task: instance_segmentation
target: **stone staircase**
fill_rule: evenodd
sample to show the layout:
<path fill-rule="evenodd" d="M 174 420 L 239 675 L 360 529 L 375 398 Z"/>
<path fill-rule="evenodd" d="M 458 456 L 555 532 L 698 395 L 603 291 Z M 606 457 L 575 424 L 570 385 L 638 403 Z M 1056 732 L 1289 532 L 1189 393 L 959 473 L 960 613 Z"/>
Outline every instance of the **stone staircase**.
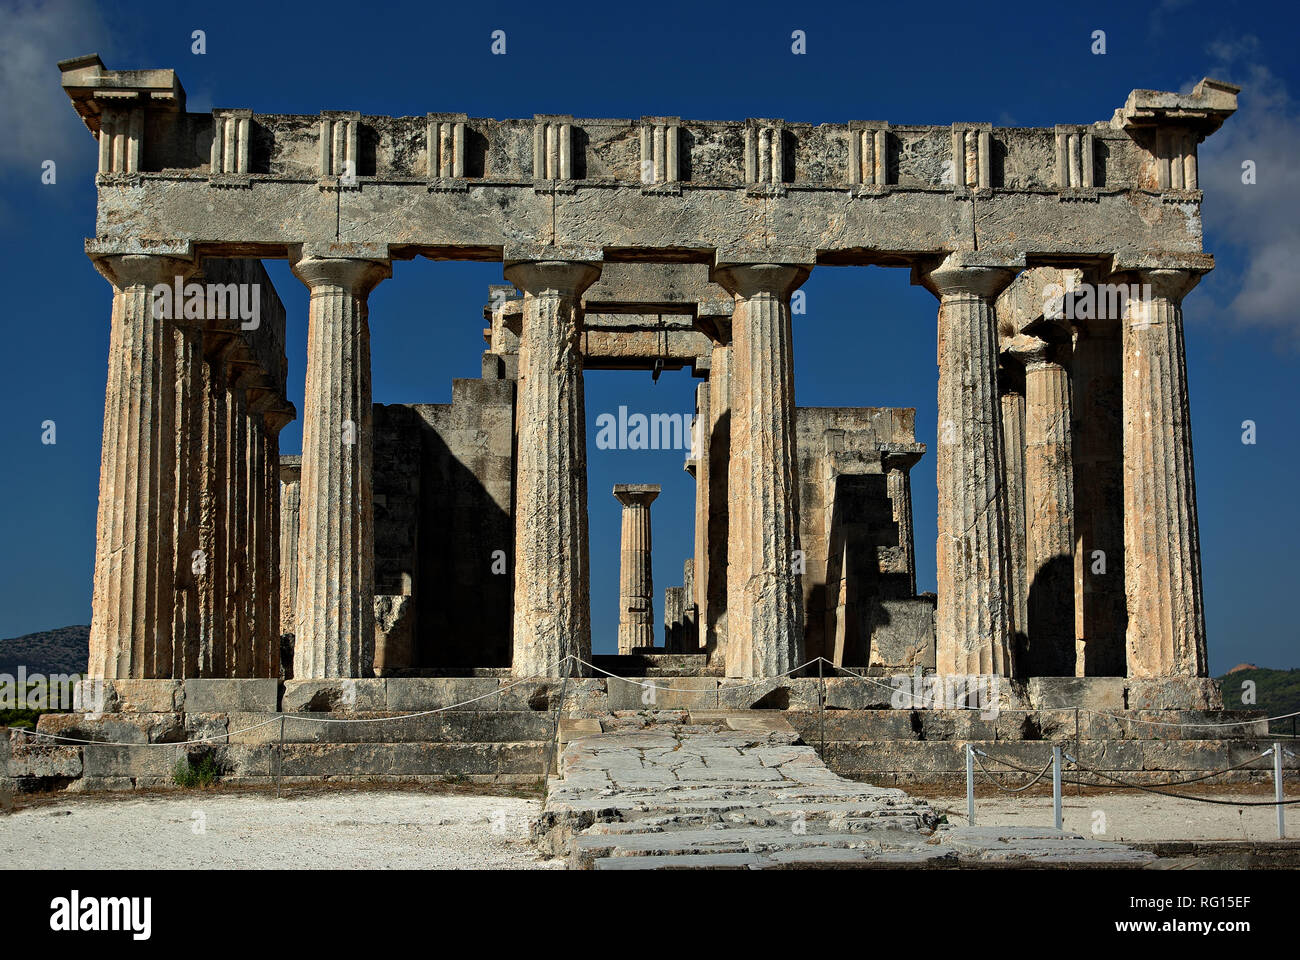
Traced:
<path fill-rule="evenodd" d="M 37 727 L 42 734 L 101 743 L 73 744 L 15 735 L 0 739 L 0 771 L 20 791 L 60 789 L 101 790 L 170 786 L 177 762 L 212 755 L 224 784 L 266 785 L 280 775 L 283 783 L 418 783 L 451 780 L 516 785 L 540 784 L 552 759 L 559 684 L 546 682 L 516 684 L 494 696 L 506 681 L 494 677 L 363 680 L 346 687 L 330 681 L 291 682 L 277 713 L 274 680 L 263 697 L 246 695 L 245 702 L 211 702 L 177 693 L 172 710 L 146 709 L 163 704 L 140 703 L 130 712 L 43 715 Z M 408 715 L 460 703 L 456 710 L 413 716 Z"/>
<path fill-rule="evenodd" d="M 544 810 L 532 833 L 544 853 L 566 858 L 571 869 L 947 868 L 996 865 L 1042 867 L 1143 867 L 1155 861 L 1156 855 L 1047 828 L 958 826 L 944 823 L 927 804 L 899 790 L 849 781 L 830 771 L 783 717 L 770 711 L 661 711 L 562 721 L 560 774 L 550 779 Z"/>

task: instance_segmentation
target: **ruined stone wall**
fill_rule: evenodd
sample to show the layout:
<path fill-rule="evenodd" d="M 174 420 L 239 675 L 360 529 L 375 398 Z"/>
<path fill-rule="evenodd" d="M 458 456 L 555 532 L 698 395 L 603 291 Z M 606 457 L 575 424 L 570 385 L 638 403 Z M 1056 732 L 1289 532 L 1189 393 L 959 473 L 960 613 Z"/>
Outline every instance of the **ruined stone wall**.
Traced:
<path fill-rule="evenodd" d="M 375 405 L 374 485 L 375 499 L 376 669 L 389 674 L 408 669 L 509 666 L 512 583 L 514 382 L 509 380 L 456 379 L 451 404 Z"/>
<path fill-rule="evenodd" d="M 925 448 L 914 441 L 914 410 L 885 408 L 798 408 L 797 421 L 800 493 L 800 543 L 806 566 L 803 576 L 806 656 L 822 656 L 849 667 L 934 665 L 932 600 L 914 597 L 914 559 L 911 553 L 910 488 L 905 484 L 890 485 L 890 468 L 907 470 Z"/>

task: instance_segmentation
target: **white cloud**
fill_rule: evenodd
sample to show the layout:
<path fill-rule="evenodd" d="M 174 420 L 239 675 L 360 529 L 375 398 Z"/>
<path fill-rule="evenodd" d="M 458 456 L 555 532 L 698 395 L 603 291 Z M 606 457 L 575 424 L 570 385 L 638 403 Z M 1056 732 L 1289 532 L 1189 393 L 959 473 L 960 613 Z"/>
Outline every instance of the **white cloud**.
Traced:
<path fill-rule="evenodd" d="M 1213 43 L 1208 50 L 1217 61 L 1208 75 L 1240 85 L 1239 111 L 1200 148 L 1199 185 L 1206 193 L 1203 211 L 1208 249 L 1221 255 L 1231 252 L 1243 261 L 1241 269 L 1233 274 L 1226 310 L 1238 324 L 1273 329 L 1281 339 L 1300 346 L 1300 222 L 1295 214 L 1300 207 L 1300 118 L 1283 81 L 1262 64 L 1261 42 L 1251 36 Z M 1242 184 L 1242 165 L 1246 160 L 1255 163 L 1256 184 Z"/>
<path fill-rule="evenodd" d="M 59 60 L 96 52 L 103 54 L 108 32 L 97 8 L 88 0 L 20 0 L 4 12 L 0 27 L 0 128 L 6 132 L 0 139 L 0 169 L 27 168 L 38 171 L 42 160 L 62 158 L 69 149 L 90 150 L 88 134 L 60 87 Z"/>

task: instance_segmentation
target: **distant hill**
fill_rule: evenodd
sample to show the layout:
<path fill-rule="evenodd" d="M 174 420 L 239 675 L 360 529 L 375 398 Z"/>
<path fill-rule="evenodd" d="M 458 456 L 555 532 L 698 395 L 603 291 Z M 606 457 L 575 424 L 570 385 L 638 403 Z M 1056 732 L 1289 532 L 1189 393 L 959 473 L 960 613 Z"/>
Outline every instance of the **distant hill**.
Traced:
<path fill-rule="evenodd" d="M 1245 664 L 1234 668 L 1227 674 L 1217 679 L 1226 709 L 1245 709 L 1265 711 L 1269 716 L 1278 716 L 1300 711 L 1300 668 L 1287 670 L 1276 670 Z M 1242 705 L 1243 683 L 1252 680 L 1255 684 L 1256 703 Z M 1274 726 L 1275 731 L 1289 732 L 1289 720 Z"/>
<path fill-rule="evenodd" d="M 0 673 L 16 674 L 19 665 L 25 666 L 27 674 L 83 674 L 87 668 L 89 625 L 74 625 L 0 641 Z"/>

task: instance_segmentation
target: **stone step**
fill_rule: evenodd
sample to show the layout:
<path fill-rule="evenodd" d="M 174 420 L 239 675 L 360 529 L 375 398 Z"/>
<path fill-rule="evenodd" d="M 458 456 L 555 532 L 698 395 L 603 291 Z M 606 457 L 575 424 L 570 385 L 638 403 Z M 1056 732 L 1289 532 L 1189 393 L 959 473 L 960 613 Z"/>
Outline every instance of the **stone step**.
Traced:
<path fill-rule="evenodd" d="M 834 774 L 782 719 L 698 711 L 684 723 L 680 712 L 667 711 L 644 718 L 608 718 L 565 743 L 560 776 L 549 781 L 545 808 L 532 834 L 544 851 L 564 857 L 575 869 L 737 869 L 1010 866 L 1124 868 L 1146 866 L 1157 859 L 1153 854 L 1050 829 L 957 827 L 944 826 L 928 806 L 898 790 L 853 783 Z"/>
<path fill-rule="evenodd" d="M 285 743 L 279 772 L 286 778 L 316 778 L 389 779 L 411 777 L 508 777 L 535 782 L 541 778 L 550 756 L 551 744 L 536 742 L 494 742 L 490 743 Z M 205 748 L 182 746 L 133 746 L 33 747 L 15 748 L 9 760 L 10 778 L 43 780 L 82 778 L 86 790 L 103 785 L 98 781 L 128 779 L 138 785 L 169 785 L 177 762 L 202 752 L 210 753 L 221 771 L 222 781 L 247 782 L 275 778 L 281 751 L 277 743 L 257 744 L 218 744 Z"/>
<path fill-rule="evenodd" d="M 1081 741 L 1076 751 L 1072 742 L 1058 744 L 1085 765 L 1136 782 L 1165 782 L 1214 771 L 1222 771 L 1260 756 L 1271 743 L 1266 740 L 1129 740 L 1117 741 Z M 823 755 L 828 766 L 838 774 L 877 783 L 965 781 L 965 741 L 828 741 Z M 1052 744 L 1039 741 L 1001 741 L 983 740 L 970 743 L 990 756 L 983 765 L 1012 784 L 1021 784 L 1026 776 L 992 760 L 1000 757 L 1037 772 L 1051 759 Z M 1272 759 L 1260 759 L 1250 767 L 1214 782 L 1233 782 L 1270 775 Z M 1300 761 L 1284 756 L 1285 769 L 1300 769 Z M 1067 765 L 1067 778 L 1075 775 Z"/>
<path fill-rule="evenodd" d="M 988 716 L 974 710 L 851 710 L 827 709 L 824 714 L 824 730 L 827 741 L 1047 741 L 1070 743 L 1091 740 L 1255 740 L 1269 736 L 1267 724 L 1256 711 L 1117 711 L 1113 713 L 1078 712 L 1077 719 L 1074 710 L 1002 710 Z M 816 709 L 790 709 L 783 714 L 808 743 L 820 740 L 822 719 Z M 1228 726 L 1178 726 L 1174 724 L 1233 724 Z"/>
<path fill-rule="evenodd" d="M 635 653 L 622 655 L 614 654 L 593 654 L 592 661 L 595 666 L 618 677 L 659 677 L 721 675 L 721 666 L 710 666 L 706 654 Z"/>
<path fill-rule="evenodd" d="M 412 715 L 390 712 L 178 714 L 107 714 L 96 717 L 82 714 L 46 714 L 39 720 L 38 731 L 52 736 L 131 744 L 166 743 L 202 739 L 249 745 L 280 741 L 282 717 L 285 743 L 457 743 L 554 741 L 556 714 L 529 710 L 483 711 L 468 710 Z"/>

